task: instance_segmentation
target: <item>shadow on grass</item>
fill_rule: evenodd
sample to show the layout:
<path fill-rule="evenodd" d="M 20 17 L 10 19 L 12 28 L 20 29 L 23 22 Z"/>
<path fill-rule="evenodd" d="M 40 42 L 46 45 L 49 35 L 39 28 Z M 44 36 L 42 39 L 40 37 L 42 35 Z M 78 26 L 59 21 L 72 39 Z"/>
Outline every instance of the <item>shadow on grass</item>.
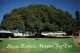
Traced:
<path fill-rule="evenodd" d="M 72 38 L 70 37 L 58 37 L 46 36 L 29 36 L 24 38 Z"/>
<path fill-rule="evenodd" d="M 3 40 L 0 40 L 0 42 L 3 42 Z"/>

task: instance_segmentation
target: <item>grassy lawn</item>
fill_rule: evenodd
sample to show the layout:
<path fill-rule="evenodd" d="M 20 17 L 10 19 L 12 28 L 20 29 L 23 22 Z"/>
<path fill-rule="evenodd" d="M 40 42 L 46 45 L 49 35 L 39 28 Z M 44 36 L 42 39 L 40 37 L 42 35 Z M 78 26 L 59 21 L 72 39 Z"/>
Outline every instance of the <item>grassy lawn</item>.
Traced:
<path fill-rule="evenodd" d="M 0 39 L 0 53 L 79 53 L 74 43 L 74 40 L 70 38 L 64 38 L 66 39 L 62 38 L 64 39 L 60 38 L 61 39 L 57 38 L 36 38 L 38 39 L 34 38 L 13 38 L 11 39 Z M 11 44 L 11 47 L 8 46 Z M 30 47 L 29 48 L 29 46 L 30 46 Z M 7 49 L 7 47 L 8 47 L 8 48 Z M 11 48 L 12 47 L 14 48 Z M 17 47 L 17 48 L 16 49 L 16 47 Z"/>

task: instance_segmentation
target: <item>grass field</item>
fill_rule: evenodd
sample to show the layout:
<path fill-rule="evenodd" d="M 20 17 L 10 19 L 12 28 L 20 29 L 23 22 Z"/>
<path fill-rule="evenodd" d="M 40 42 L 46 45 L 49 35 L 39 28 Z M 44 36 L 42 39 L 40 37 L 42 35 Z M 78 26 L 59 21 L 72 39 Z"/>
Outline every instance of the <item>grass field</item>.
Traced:
<path fill-rule="evenodd" d="M 61 39 L 57 38 L 14 38 L 10 39 L 0 39 L 0 53 L 75 53 L 80 53 L 80 52 L 78 52 L 78 51 L 74 43 L 74 40 L 70 38 L 62 38 L 64 39 L 60 38 Z"/>

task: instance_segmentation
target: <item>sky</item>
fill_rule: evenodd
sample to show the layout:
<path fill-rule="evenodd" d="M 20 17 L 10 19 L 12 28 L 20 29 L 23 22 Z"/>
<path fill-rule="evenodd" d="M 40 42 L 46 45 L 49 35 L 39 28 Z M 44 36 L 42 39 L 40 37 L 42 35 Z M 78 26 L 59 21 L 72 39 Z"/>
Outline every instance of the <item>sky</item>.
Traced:
<path fill-rule="evenodd" d="M 10 13 L 12 9 L 17 8 L 23 7 L 27 6 L 31 4 L 42 4 L 51 5 L 51 4 L 55 6 L 56 8 L 61 9 L 64 11 L 69 11 L 70 15 L 71 13 L 74 19 L 75 17 L 75 12 L 78 11 L 79 11 L 79 4 L 80 0 L 0 0 L 0 24 L 3 18 L 3 15 L 7 13 Z"/>

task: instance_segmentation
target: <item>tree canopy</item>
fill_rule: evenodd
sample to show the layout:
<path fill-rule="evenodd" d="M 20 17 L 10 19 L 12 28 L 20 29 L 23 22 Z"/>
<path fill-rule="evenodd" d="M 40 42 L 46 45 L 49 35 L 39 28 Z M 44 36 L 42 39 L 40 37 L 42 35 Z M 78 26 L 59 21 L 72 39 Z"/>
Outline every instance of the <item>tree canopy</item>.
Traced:
<path fill-rule="evenodd" d="M 5 14 L 1 24 L 1 28 L 8 30 L 12 30 L 16 29 L 25 31 L 36 32 L 40 32 L 38 33 L 45 31 L 56 31 L 60 30 L 64 31 L 68 33 L 74 33 L 77 29 L 77 22 L 68 11 L 64 12 L 63 10 L 59 9 L 58 9 L 52 5 L 48 6 L 49 5 L 39 4 L 31 4 L 31 5 L 24 7 L 19 8 L 15 8 L 9 13 Z"/>

